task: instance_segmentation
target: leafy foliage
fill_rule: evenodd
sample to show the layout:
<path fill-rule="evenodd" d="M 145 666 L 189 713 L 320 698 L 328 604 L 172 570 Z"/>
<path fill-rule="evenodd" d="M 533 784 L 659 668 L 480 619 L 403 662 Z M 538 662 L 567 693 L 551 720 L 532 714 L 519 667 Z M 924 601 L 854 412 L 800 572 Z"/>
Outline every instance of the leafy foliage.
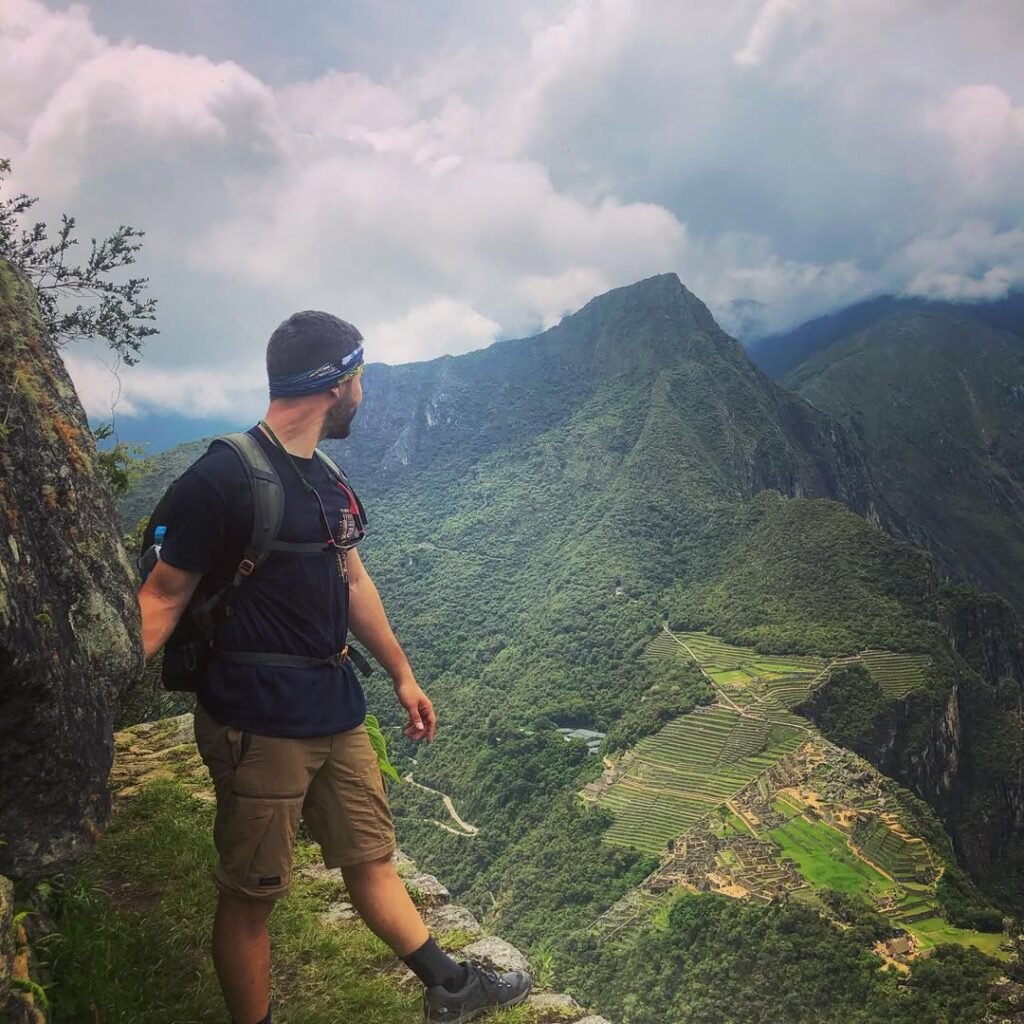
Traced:
<path fill-rule="evenodd" d="M 863 755 L 870 753 L 877 730 L 884 724 L 882 719 L 888 703 L 879 685 L 863 665 L 854 664 L 835 667 L 812 696 L 809 713 L 823 733 L 836 743 Z"/>
<path fill-rule="evenodd" d="M 379 722 L 376 716 L 368 714 L 365 721 L 365 725 L 372 746 L 377 756 L 379 766 L 382 773 L 386 778 L 395 783 L 400 783 L 400 776 L 389 758 L 387 738 L 381 729 Z"/>
<path fill-rule="evenodd" d="M 93 437 L 97 445 L 96 458 L 97 464 L 104 475 L 113 495 L 119 499 L 129 492 L 132 487 L 150 471 L 149 461 L 144 457 L 144 451 L 140 446 L 132 445 L 115 438 L 113 445 L 108 448 L 99 447 L 102 443 L 114 437 L 114 428 L 112 423 L 102 423 L 93 428 Z"/>
<path fill-rule="evenodd" d="M 721 896 L 684 896 L 678 898 L 667 917 L 667 927 L 630 933 L 618 944 L 583 943 L 576 956 L 581 966 L 572 971 L 577 985 L 586 998 L 600 1001 L 607 1014 L 628 1024 L 661 1024 L 665 1021 L 686 1021 L 690 1024 L 759 1024 L 767 1020 L 809 1024 L 875 1024 L 883 1020 L 898 1024 L 964 1024 L 981 1020 L 986 1011 L 997 1006 L 990 993 L 1000 969 L 997 964 L 975 951 L 941 946 L 931 958 L 916 963 L 909 980 L 904 983 L 896 972 L 881 972 L 878 960 L 864 947 L 859 930 L 867 923 L 845 899 L 839 910 L 859 923 L 852 928 L 840 931 L 812 909 L 792 902 L 770 907 L 736 903 Z"/>
<path fill-rule="evenodd" d="M 36 222 L 28 229 L 20 227 L 21 220 L 39 200 L 22 193 L 0 201 L 0 256 L 24 271 L 35 286 L 43 321 L 55 343 L 61 344 L 80 339 L 101 337 L 126 364 L 134 364 L 146 338 L 159 332 L 151 325 L 155 319 L 156 300 L 145 295 L 149 279 L 141 277 L 119 278 L 118 272 L 134 264 L 145 233 L 123 224 L 103 240 L 92 239 L 84 263 L 69 262 L 72 251 L 78 244 L 75 218 L 64 214 L 55 238 L 50 237 L 46 223 Z M 10 160 L 0 159 L 0 185 L 11 171 Z M 68 299 L 77 303 L 68 309 Z"/>

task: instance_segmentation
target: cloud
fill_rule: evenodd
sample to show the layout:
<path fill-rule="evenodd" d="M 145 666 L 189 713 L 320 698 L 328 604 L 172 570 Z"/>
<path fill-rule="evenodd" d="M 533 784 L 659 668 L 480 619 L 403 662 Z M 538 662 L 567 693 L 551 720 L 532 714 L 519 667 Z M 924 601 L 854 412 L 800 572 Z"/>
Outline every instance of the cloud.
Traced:
<path fill-rule="evenodd" d="M 400 318 L 377 325 L 366 340 L 373 360 L 397 364 L 449 354 L 455 355 L 486 347 L 498 337 L 501 328 L 498 323 L 485 317 L 464 303 L 444 297 L 414 308 Z"/>
<path fill-rule="evenodd" d="M 1001 177 L 1006 186 L 1019 190 L 1024 164 L 1024 106 L 1015 107 L 1008 93 L 993 85 L 971 85 L 956 89 L 933 119 L 936 129 L 947 136 L 966 184 L 981 191 L 999 186 Z"/>
<path fill-rule="evenodd" d="M 1024 279 L 1017 227 L 1024 219 L 1024 68 L 1015 49 L 1024 21 L 1018 0 L 981 0 L 969 8 L 949 0 L 700 0 L 673 6 L 650 0 L 569 0 L 502 11 L 497 22 L 454 0 L 418 11 L 396 36 L 375 13 L 350 18 L 344 41 L 331 25 L 338 10 L 328 3 L 302 23 L 323 29 L 296 58 L 296 38 L 277 10 L 224 0 L 204 48 L 198 26 L 183 35 L 161 16 L 126 18 L 139 39 L 117 36 L 119 20 L 101 4 L 52 10 L 36 0 L 0 0 L 0 142 L 14 161 L 17 187 L 41 196 L 40 212 L 52 221 L 63 208 L 78 214 L 86 236 L 126 222 L 148 231 L 141 266 L 160 302 L 160 336 L 149 344 L 142 366 L 123 372 L 125 403 L 201 415 L 250 407 L 262 384 L 262 349 L 273 325 L 298 308 L 326 308 L 357 324 L 385 362 L 429 358 L 550 325 L 600 291 L 672 269 L 730 323 L 745 308 L 772 329 L 876 292 L 992 296 Z M 98 404 L 105 393 L 96 364 L 85 352 L 68 360 L 76 379 Z"/>
<path fill-rule="evenodd" d="M 754 66 L 762 63 L 765 58 L 777 45 L 781 36 L 801 15 L 806 13 L 811 5 L 805 0 L 766 0 L 753 23 L 742 48 L 733 55 L 737 65 Z"/>
<path fill-rule="evenodd" d="M 257 363 L 240 366 L 214 364 L 195 369 L 149 368 L 144 365 L 116 368 L 95 353 L 63 351 L 64 362 L 73 379 L 87 415 L 95 419 L 108 419 L 115 413 L 127 416 L 136 415 L 146 411 L 173 412 L 186 417 L 199 417 L 240 414 L 254 416 L 263 411 L 268 396 L 264 366 Z"/>
<path fill-rule="evenodd" d="M 991 300 L 1004 296 L 1011 286 L 1024 280 L 1024 229 L 1018 228 L 999 230 L 985 221 L 972 221 L 946 234 L 916 239 L 896 258 L 909 280 L 904 289 L 904 293 L 942 300 Z"/>

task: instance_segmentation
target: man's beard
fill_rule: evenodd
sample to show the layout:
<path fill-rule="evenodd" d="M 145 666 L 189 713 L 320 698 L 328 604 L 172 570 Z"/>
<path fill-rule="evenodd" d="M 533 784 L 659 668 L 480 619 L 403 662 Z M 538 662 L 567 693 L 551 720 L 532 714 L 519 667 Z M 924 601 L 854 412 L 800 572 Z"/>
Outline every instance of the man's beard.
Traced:
<path fill-rule="evenodd" d="M 351 425 L 358 408 L 358 403 L 353 402 L 350 396 L 342 396 L 330 409 L 325 418 L 321 431 L 321 439 L 345 439 L 350 435 Z"/>

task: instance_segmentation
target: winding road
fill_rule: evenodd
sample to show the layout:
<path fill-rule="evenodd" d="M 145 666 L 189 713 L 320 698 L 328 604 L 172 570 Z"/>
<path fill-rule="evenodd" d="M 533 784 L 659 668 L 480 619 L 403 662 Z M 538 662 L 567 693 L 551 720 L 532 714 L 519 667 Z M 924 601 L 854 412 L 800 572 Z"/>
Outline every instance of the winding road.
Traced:
<path fill-rule="evenodd" d="M 479 833 L 479 828 L 467 822 L 459 816 L 450 797 L 444 793 L 415 781 L 410 771 L 403 777 L 405 781 L 420 789 L 441 797 L 446 809 L 452 818 L 460 827 L 461 831 L 452 828 L 441 822 L 434 822 L 441 827 L 455 834 L 474 836 Z"/>

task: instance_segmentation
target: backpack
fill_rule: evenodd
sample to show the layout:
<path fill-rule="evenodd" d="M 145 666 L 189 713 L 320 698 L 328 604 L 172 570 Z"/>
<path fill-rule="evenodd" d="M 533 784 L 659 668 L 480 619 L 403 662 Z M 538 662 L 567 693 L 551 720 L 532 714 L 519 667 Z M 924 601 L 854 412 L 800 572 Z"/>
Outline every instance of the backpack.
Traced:
<path fill-rule="evenodd" d="M 325 548 L 323 542 L 309 543 L 282 542 L 277 540 L 284 514 L 284 489 L 278 474 L 259 442 L 248 433 L 234 433 L 215 438 L 210 444 L 224 444 L 234 452 L 243 467 L 252 494 L 253 512 L 252 531 L 238 566 L 229 579 L 217 579 L 204 575 L 172 634 L 165 644 L 161 675 L 164 690 L 191 692 L 198 690 L 211 657 L 251 664 L 276 665 L 288 667 L 314 667 L 326 664 L 340 665 L 349 658 L 364 675 L 370 675 L 373 669 L 359 652 L 347 645 L 338 653 L 323 659 L 268 652 L 233 652 L 214 648 L 217 623 L 222 615 L 230 614 L 232 598 L 274 551 L 304 553 Z M 142 540 L 139 563 L 154 544 L 156 531 L 172 514 L 175 479 L 154 508 Z M 343 471 L 326 455 L 317 448 L 315 455 L 335 480 L 347 487 L 349 482 Z"/>

